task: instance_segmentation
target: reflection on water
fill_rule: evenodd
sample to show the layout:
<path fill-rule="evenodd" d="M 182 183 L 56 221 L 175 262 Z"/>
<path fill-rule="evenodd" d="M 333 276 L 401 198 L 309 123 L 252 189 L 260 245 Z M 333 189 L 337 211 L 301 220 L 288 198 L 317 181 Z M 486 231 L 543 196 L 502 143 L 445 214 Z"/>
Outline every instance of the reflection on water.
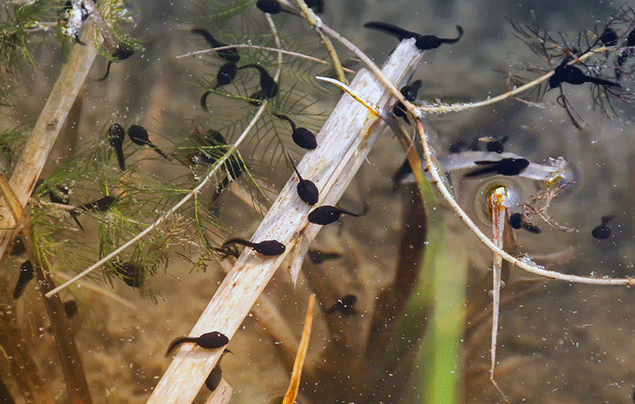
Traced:
<path fill-rule="evenodd" d="M 398 143 L 386 132 L 342 200 L 343 207 L 370 204 L 369 214 L 322 229 L 315 247 L 336 259 L 305 264 L 298 286 L 294 289 L 284 268 L 277 273 L 229 346 L 233 354 L 223 358 L 223 376 L 233 386 L 235 403 L 275 402 L 286 390 L 309 291 L 316 291 L 321 310 L 314 324 L 299 402 L 392 402 L 387 392 L 399 396 L 406 383 L 403 368 L 388 376 L 375 367 L 386 365 L 386 349 L 403 336 L 386 336 L 374 322 L 380 316 L 386 329 L 396 326 L 391 309 L 404 303 L 404 297 L 395 295 L 392 307 L 386 300 L 403 254 L 400 237 L 423 222 L 403 223 L 405 217 L 414 217 L 408 189 L 392 193 L 391 177 L 405 157 Z M 568 161 L 563 179 L 576 185 L 552 200 L 548 212 L 549 221 L 533 216 L 542 233 L 517 232 L 518 253 L 567 256 L 551 269 L 574 274 L 618 277 L 633 276 L 634 251 L 633 236 L 635 169 L 629 107 L 618 107 L 620 118 L 608 119 L 590 103 L 589 88 L 563 84 L 563 90 L 583 125 L 578 130 L 558 101 L 558 88 L 546 93 L 537 106 L 514 100 L 475 110 L 427 117 L 438 136 L 433 142 L 439 159 L 447 169 L 460 203 L 488 230 L 487 210 L 477 201 L 491 178 L 464 179 L 475 161 L 491 161 L 492 156 L 450 155 L 445 151 L 458 140 L 470 145 L 480 137 L 508 138 L 504 150 L 532 162 L 525 176 L 496 177 L 518 193 L 514 211 L 542 188 L 528 173 L 547 172 L 541 181 L 550 181 L 550 158 Z M 497 382 L 513 402 L 630 403 L 635 382 L 632 355 L 635 332 L 629 301 L 633 292 L 626 288 L 549 283 L 533 286 L 533 290 L 505 306 L 500 319 Z M 611 5 L 575 1 L 530 3 L 417 1 L 327 1 L 323 20 L 357 44 L 380 65 L 397 43 L 397 39 L 361 27 L 365 21 L 386 21 L 416 32 L 452 37 L 459 23 L 466 33 L 458 43 L 426 52 L 425 61 L 412 78 L 424 81 L 418 99 L 428 101 L 465 102 L 485 99 L 508 90 L 505 72 L 519 62 L 543 68 L 550 67 L 517 39 L 506 17 L 518 23 L 535 23 L 554 32 L 567 31 L 569 39 L 609 15 Z M 216 93 L 207 97 L 209 112 L 202 111 L 198 101 L 205 90 L 189 83 L 201 77 L 214 81 L 220 62 L 211 55 L 176 59 L 178 55 L 207 46 L 189 30 L 203 21 L 182 5 L 150 0 L 134 2 L 131 7 L 139 17 L 130 33 L 142 40 L 142 49 L 127 60 L 112 65 L 109 79 L 97 83 L 108 61 L 99 57 L 91 73 L 75 141 L 57 148 L 54 156 L 65 161 L 73 144 L 84 147 L 118 119 L 126 128 L 136 123 L 148 129 L 153 143 L 180 154 L 196 126 L 220 125 L 228 141 L 233 141 L 253 109 L 243 100 L 227 101 Z M 115 279 L 114 293 L 132 303 L 137 311 L 83 289 L 73 290 L 79 313 L 71 320 L 95 401 L 102 402 L 107 393 L 124 403 L 145 401 L 169 363 L 161 355 L 174 336 L 187 334 L 222 279 L 228 264 L 207 264 L 207 272 L 189 271 L 198 258 L 194 245 L 151 281 L 158 304 Z M 500 402 L 500 397 L 487 379 L 489 327 L 485 316 L 465 341 L 465 402 Z M 44 364 L 54 349 L 44 314 L 29 314 L 38 305 L 37 294 L 29 288 L 17 306 L 20 323 L 41 344 L 37 355 L 43 376 L 56 396 L 65 391 L 54 366 Z M 468 295 L 485 295 L 489 284 L 482 280 L 491 264 L 491 255 L 446 208 L 448 237 L 467 251 L 465 267 L 469 278 Z M 254 136 L 240 152 L 264 189 L 279 187 L 291 174 L 279 149 Z M 289 75 L 280 84 L 281 97 L 297 97 L 277 107 L 303 106 L 299 122 L 317 132 L 333 105 L 333 95 L 319 92 L 296 96 L 288 87 L 310 88 L 299 73 L 292 83 Z M 220 233 L 250 235 L 260 217 L 250 205 L 250 196 L 239 196 L 250 183 L 242 177 L 232 191 L 220 196 L 218 210 L 229 230 Z M 58 52 L 43 50 L 38 55 L 43 70 L 33 73 L 43 88 L 24 90 L 32 95 L 19 101 L 24 115 L 9 118 L 22 124 L 36 118 L 56 75 L 43 72 L 60 64 Z M 206 28 L 218 31 L 224 43 L 240 43 L 268 30 L 254 8 L 247 19 L 235 18 Z M 291 15 L 276 15 L 274 19 L 293 50 L 313 49 L 318 40 Z M 190 167 L 140 159 L 135 162 L 158 179 L 192 175 Z M 227 85 L 227 92 L 254 95 L 261 77 L 255 69 L 237 70 L 244 87 Z M 271 120 L 256 129 L 281 136 L 288 136 L 288 123 Z M 591 233 L 606 215 L 612 215 L 609 238 L 592 238 Z M 354 311 L 329 310 L 346 295 L 356 297 Z M 344 64 L 356 70 L 360 65 L 342 52 Z M 273 72 L 275 58 L 263 53 L 267 68 Z M 511 269 L 510 284 L 527 274 Z M 309 71 L 308 77 L 330 71 L 323 67 Z M 292 158 L 299 162 L 300 154 L 290 140 L 286 144 L 297 153 Z M 261 62 L 251 52 L 246 64 Z M 12 286 L 16 277 L 5 275 L 2 279 Z M 15 383 L 7 382 L 14 396 L 18 391 Z M 458 170 L 461 157 L 470 164 Z M 288 71 L 299 71 L 298 65 L 289 64 Z M 490 307 L 484 296 L 481 307 Z M 97 235 L 88 228 L 86 237 Z"/>

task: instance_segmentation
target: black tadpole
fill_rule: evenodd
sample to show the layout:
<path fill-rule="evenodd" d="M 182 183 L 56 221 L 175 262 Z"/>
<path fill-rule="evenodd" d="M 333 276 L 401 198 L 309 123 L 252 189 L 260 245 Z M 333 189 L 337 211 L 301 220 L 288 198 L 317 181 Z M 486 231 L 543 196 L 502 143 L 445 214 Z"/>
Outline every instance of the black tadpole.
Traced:
<path fill-rule="evenodd" d="M 606 27 L 606 28 L 600 37 L 600 41 L 601 41 L 603 45 L 608 47 L 617 45 L 618 39 L 617 33 L 612 28 L 608 27 Z"/>
<path fill-rule="evenodd" d="M 308 249 L 307 256 L 310 262 L 315 265 L 320 265 L 326 261 L 333 260 L 341 258 L 341 254 L 334 252 L 327 252 L 319 250 L 313 249 Z"/>
<path fill-rule="evenodd" d="M 477 169 L 465 175 L 466 178 L 471 178 L 489 175 L 515 176 L 521 173 L 529 166 L 530 163 L 527 159 L 505 158 L 497 161 L 475 161 L 475 164 L 484 166 L 486 167 Z"/>
<path fill-rule="evenodd" d="M 67 186 L 58 185 L 52 190 L 48 192 L 50 202 L 68 205 L 70 201 L 69 195 L 70 191 Z"/>
<path fill-rule="evenodd" d="M 222 379 L 222 372 L 220 363 L 223 357 L 227 353 L 231 353 L 231 351 L 225 348 L 222 354 L 217 363 L 208 376 L 205 381 L 205 385 L 209 390 L 213 392 L 217 388 L 220 383 Z"/>
<path fill-rule="evenodd" d="M 308 217 L 308 221 L 311 223 L 321 225 L 327 225 L 332 223 L 336 221 L 340 218 L 342 214 L 358 217 L 363 214 L 357 214 L 338 208 L 334 206 L 327 205 L 323 205 L 315 209 L 309 213 Z"/>
<path fill-rule="evenodd" d="M 326 314 L 329 314 L 338 311 L 347 316 L 354 316 L 357 312 L 354 306 L 357 300 L 357 296 L 348 294 L 340 299 L 330 308 L 326 310 Z"/>
<path fill-rule="evenodd" d="M 84 231 L 83 227 L 80 223 L 77 217 L 83 213 L 88 211 L 92 211 L 101 212 L 108 210 L 111 206 L 116 200 L 116 198 L 112 196 L 105 196 L 97 200 L 81 205 L 70 212 L 71 217 L 73 218 L 80 229 Z"/>
<path fill-rule="evenodd" d="M 317 143 L 315 135 L 310 131 L 303 127 L 297 127 L 293 121 L 287 116 L 280 114 L 274 114 L 273 115 L 280 119 L 285 120 L 289 123 L 292 129 L 292 138 L 295 144 L 303 148 L 308 150 L 312 150 L 317 147 Z"/>
<path fill-rule="evenodd" d="M 511 227 L 515 229 L 523 229 L 531 233 L 537 234 L 541 233 L 540 228 L 526 220 L 521 213 L 515 213 L 509 216 L 508 221 Z"/>
<path fill-rule="evenodd" d="M 168 156 L 161 150 L 149 140 L 149 135 L 146 129 L 140 125 L 132 124 L 128 129 L 128 135 L 132 142 L 138 145 L 147 145 L 160 155 L 166 159 L 170 160 L 169 156 Z"/>
<path fill-rule="evenodd" d="M 611 229 L 606 225 L 616 217 L 613 215 L 608 215 L 601 217 L 601 224 L 593 229 L 591 233 L 594 238 L 602 240 L 610 237 L 611 233 Z"/>
<path fill-rule="evenodd" d="M 120 43 L 117 48 L 112 54 L 111 56 L 113 60 L 109 60 L 107 66 L 104 76 L 97 80 L 99 82 L 106 80 L 109 75 L 110 68 L 113 61 L 118 61 L 127 59 L 135 53 L 134 47 L 128 44 L 124 43 Z"/>
<path fill-rule="evenodd" d="M 563 83 L 567 83 L 575 85 L 580 85 L 586 83 L 590 83 L 607 87 L 621 87 L 621 84 L 599 78 L 586 75 L 578 66 L 568 65 L 566 60 L 556 68 L 555 67 L 554 74 L 550 79 L 549 84 L 550 89 L 556 88 Z"/>
<path fill-rule="evenodd" d="M 500 154 L 504 153 L 504 144 L 509 138 L 509 136 L 506 136 L 499 140 L 493 140 L 487 141 L 486 146 L 487 151 L 494 152 Z"/>
<path fill-rule="evenodd" d="M 75 300 L 70 300 L 63 303 L 63 307 L 67 318 L 72 319 L 77 314 L 78 310 L 78 306 Z"/>
<path fill-rule="evenodd" d="M 206 333 L 198 337 L 179 337 L 173 340 L 166 351 L 165 356 L 166 357 L 176 348 L 183 343 L 194 343 L 200 347 L 206 349 L 215 349 L 223 347 L 229 343 L 229 339 L 223 334 L 217 331 Z"/>
<path fill-rule="evenodd" d="M 278 1 L 274 0 L 258 0 L 256 3 L 257 8 L 262 11 L 268 14 L 278 14 L 282 12 L 298 16 L 300 15 L 295 12 L 284 9 Z"/>
<path fill-rule="evenodd" d="M 299 180 L 297 187 L 297 192 L 300 198 L 304 202 L 309 205 L 314 205 L 318 202 L 319 198 L 319 192 L 317 187 L 312 181 L 304 179 L 300 174 L 290 155 L 287 153 L 290 162 Z"/>
<path fill-rule="evenodd" d="M 459 41 L 462 36 L 464 31 L 460 25 L 456 26 L 459 35 L 455 38 L 439 38 L 433 35 L 423 35 L 406 30 L 389 23 L 379 22 L 369 22 L 364 24 L 364 27 L 381 31 L 397 38 L 401 41 L 405 39 L 415 38 L 416 42 L 416 47 L 421 51 L 423 51 L 437 48 L 443 44 L 453 44 Z"/>
<path fill-rule="evenodd" d="M 237 73 L 237 65 L 232 62 L 227 62 L 220 67 L 217 76 L 217 87 L 223 86 L 232 83 Z"/>
<path fill-rule="evenodd" d="M 115 123 L 111 125 L 108 131 L 108 137 L 110 145 L 114 148 L 119 166 L 122 171 L 125 170 L 125 159 L 123 151 L 123 144 L 125 137 L 125 130 L 119 123 Z"/>
<path fill-rule="evenodd" d="M 406 100 L 410 102 L 414 102 L 417 98 L 418 92 L 422 85 L 422 80 L 417 80 L 403 87 L 400 91 Z M 406 123 L 410 124 L 405 107 L 400 101 L 393 108 L 393 114 L 398 117 L 402 117 L 406 122 Z"/>
<path fill-rule="evenodd" d="M 15 287 L 13 294 L 13 299 L 16 300 L 22 295 L 29 281 L 34 278 L 34 271 L 32 266 L 31 261 L 27 260 L 20 266 L 20 270 L 18 280 Z"/>
<path fill-rule="evenodd" d="M 215 39 L 212 34 L 208 31 L 204 29 L 198 28 L 194 28 L 190 32 L 203 36 L 210 45 L 215 48 L 227 46 L 227 45 Z M 238 63 L 240 59 L 240 54 L 236 48 L 227 48 L 229 49 L 220 50 L 216 51 L 219 57 L 229 62 Z"/>
<path fill-rule="evenodd" d="M 144 267 L 138 264 L 131 262 L 121 262 L 117 261 L 112 264 L 115 271 L 124 282 L 129 286 L 133 288 L 139 288 L 143 285 L 144 279 Z"/>
<path fill-rule="evenodd" d="M 262 95 L 267 99 L 274 98 L 277 94 L 279 89 L 278 85 L 270 74 L 261 66 L 257 64 L 249 64 L 236 69 L 241 70 L 247 68 L 254 68 L 258 70 L 260 75 L 260 83 L 262 91 Z"/>
<path fill-rule="evenodd" d="M 244 239 L 240 238 L 233 238 L 224 242 L 222 246 L 224 248 L 232 244 L 240 244 L 249 247 L 253 249 L 258 253 L 265 256 L 276 256 L 280 255 L 285 252 L 286 248 L 285 245 L 275 240 L 266 240 L 258 243 L 254 243 Z"/>

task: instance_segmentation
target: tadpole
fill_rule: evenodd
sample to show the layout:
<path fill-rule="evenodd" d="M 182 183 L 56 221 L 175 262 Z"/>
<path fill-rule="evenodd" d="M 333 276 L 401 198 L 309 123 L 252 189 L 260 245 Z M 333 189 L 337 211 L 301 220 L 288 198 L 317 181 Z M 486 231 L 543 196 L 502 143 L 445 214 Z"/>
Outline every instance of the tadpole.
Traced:
<path fill-rule="evenodd" d="M 304 179 L 300 174 L 289 153 L 287 155 L 297 176 L 299 180 L 297 187 L 297 192 L 300 198 L 304 202 L 309 205 L 314 205 L 318 202 L 319 198 L 319 192 L 317 187 L 312 181 Z"/>
<path fill-rule="evenodd" d="M 73 218 L 80 229 L 84 232 L 84 229 L 77 217 L 88 211 L 92 211 L 101 212 L 108 210 L 112 204 L 116 201 L 116 198 L 112 196 L 105 196 L 93 202 L 86 203 L 77 207 L 70 212 L 71 217 Z"/>
<path fill-rule="evenodd" d="M 184 343 L 193 343 L 204 349 L 215 349 L 223 347 L 229 343 L 229 339 L 223 334 L 217 331 L 212 331 L 214 332 L 205 333 L 198 337 L 179 337 L 173 340 L 169 346 L 165 354 L 165 357 L 169 356 L 172 351 L 180 345 Z"/>
<path fill-rule="evenodd" d="M 144 279 L 144 275 L 145 271 L 142 265 L 131 262 L 125 262 L 115 261 L 112 265 L 114 270 L 125 283 L 129 286 L 135 288 L 139 288 L 143 285 Z"/>
<path fill-rule="evenodd" d="M 213 35 L 208 31 L 204 29 L 199 28 L 195 28 L 191 30 L 192 33 L 197 34 L 203 36 L 206 41 L 214 48 L 223 47 L 228 45 L 215 39 Z M 238 63 L 240 59 L 240 54 L 236 48 L 227 48 L 229 49 L 220 50 L 216 51 L 217 55 L 226 61 L 234 63 Z"/>
<path fill-rule="evenodd" d="M 63 307 L 67 318 L 72 319 L 76 315 L 78 310 L 78 306 L 75 300 L 70 300 L 63 303 Z"/>
<path fill-rule="evenodd" d="M 22 295 L 29 281 L 34 278 L 34 270 L 31 261 L 27 260 L 21 264 L 20 269 L 18 280 L 15 287 L 13 294 L 13 299 L 16 300 Z"/>
<path fill-rule="evenodd" d="M 486 147 L 487 151 L 494 152 L 500 154 L 504 153 L 504 144 L 509 138 L 509 136 L 506 136 L 499 140 L 493 139 L 486 142 Z"/>
<path fill-rule="evenodd" d="M 397 38 L 401 41 L 405 39 L 414 38 L 416 41 L 415 46 L 421 51 L 423 51 L 437 48 L 443 44 L 453 44 L 459 41 L 464 32 L 461 26 L 457 25 L 458 36 L 455 38 L 442 38 L 432 35 L 423 35 L 409 31 L 388 23 L 372 21 L 364 24 L 364 27 L 381 31 Z"/>
<path fill-rule="evenodd" d="M 114 148 L 119 166 L 122 171 L 125 170 L 125 159 L 123 151 L 123 144 L 125 137 L 125 130 L 119 123 L 115 123 L 110 126 L 108 133 L 109 143 Z"/>
<path fill-rule="evenodd" d="M 285 252 L 286 248 L 285 245 L 275 240 L 267 240 L 256 243 L 240 238 L 233 238 L 224 242 L 222 246 L 224 248 L 230 245 L 235 244 L 239 244 L 254 249 L 258 253 L 265 256 L 276 256 L 280 255 Z"/>
<path fill-rule="evenodd" d="M 314 249 L 308 249 L 307 256 L 310 262 L 315 265 L 320 265 L 326 261 L 333 260 L 341 258 L 341 254 L 334 252 L 327 252 Z"/>
<path fill-rule="evenodd" d="M 567 59 L 561 64 L 555 68 L 553 76 L 549 78 L 549 85 L 550 89 L 556 88 L 563 83 L 567 83 L 575 85 L 580 85 L 586 83 L 590 83 L 607 87 L 621 87 L 621 84 L 600 78 L 586 75 L 579 67 L 567 64 Z"/>
<path fill-rule="evenodd" d="M 591 233 L 594 238 L 602 240 L 610 237 L 611 233 L 611 229 L 606 225 L 616 217 L 613 215 L 607 215 L 601 217 L 601 224 L 593 229 Z"/>
<path fill-rule="evenodd" d="M 422 80 L 417 80 L 401 88 L 400 92 L 404 97 L 407 101 L 412 102 L 416 101 L 418 92 L 422 85 Z M 405 107 L 400 101 L 394 106 L 392 111 L 394 115 L 398 117 L 402 117 L 406 122 L 406 123 L 410 124 Z"/>
<path fill-rule="evenodd" d="M 309 213 L 308 217 L 308 221 L 311 223 L 321 225 L 327 225 L 332 223 L 336 221 L 340 218 L 342 214 L 358 217 L 364 214 L 365 212 L 358 214 L 329 205 L 324 205 L 315 209 Z"/>
<path fill-rule="evenodd" d="M 292 15 L 299 16 L 299 14 L 295 12 L 285 9 L 282 6 L 278 1 L 274 0 L 257 0 L 256 5 L 258 9 L 268 14 L 278 14 L 284 12 Z"/>
<path fill-rule="evenodd" d="M 608 27 L 606 27 L 604 31 L 600 36 L 600 40 L 604 46 L 608 47 L 617 45 L 618 39 L 617 33 L 612 28 Z"/>
<path fill-rule="evenodd" d="M 308 150 L 312 150 L 317 147 L 317 143 L 315 135 L 310 131 L 303 127 L 297 127 L 293 121 L 287 116 L 280 114 L 273 113 L 273 115 L 280 119 L 285 120 L 289 123 L 292 129 L 292 138 L 295 144 L 303 148 Z"/>
<path fill-rule="evenodd" d="M 514 176 L 523 172 L 530 164 L 529 160 L 522 158 L 519 159 L 515 158 L 505 158 L 497 161 L 475 161 L 475 164 L 485 166 L 484 168 L 480 168 L 466 174 L 465 177 L 468 178 L 479 177 L 489 175 L 495 175 L 497 174 L 505 176 Z"/>
<path fill-rule="evenodd" d="M 217 363 L 208 376 L 205 381 L 206 387 L 212 392 L 216 390 L 222 379 L 222 372 L 220 363 L 224 355 L 232 352 L 225 348 L 222 354 Z"/>
<path fill-rule="evenodd" d="M 138 145 L 146 145 L 152 148 L 156 152 L 163 157 L 168 160 L 170 160 L 169 156 L 168 156 L 161 150 L 149 140 L 149 135 L 146 129 L 140 125 L 132 124 L 128 129 L 128 135 L 132 142 Z"/>
<path fill-rule="evenodd" d="M 279 89 L 278 85 L 270 74 L 261 66 L 257 64 L 249 64 L 236 69 L 239 70 L 250 68 L 254 68 L 258 70 L 260 75 L 260 85 L 263 92 L 264 98 L 268 99 L 273 98 L 277 95 Z"/>
<path fill-rule="evenodd" d="M 508 222 L 512 228 L 517 229 L 523 229 L 531 233 L 537 234 L 541 233 L 540 228 L 528 221 L 524 218 L 523 214 L 519 213 L 515 213 L 509 216 Z"/>
<path fill-rule="evenodd" d="M 123 43 L 119 43 L 117 49 L 111 54 L 112 60 L 109 60 L 107 66 L 104 76 L 97 80 L 99 82 L 106 80 L 109 75 L 110 68 L 113 61 L 118 61 L 127 59 L 135 53 L 134 47 L 126 43 L 121 42 Z"/>
<path fill-rule="evenodd" d="M 326 310 L 326 314 L 329 314 L 338 311 L 347 316 L 354 316 L 357 312 L 354 307 L 358 298 L 355 295 L 349 294 L 337 300 L 337 301 L 330 309 Z"/>
<path fill-rule="evenodd" d="M 237 73 L 237 65 L 232 62 L 227 62 L 220 67 L 217 76 L 217 83 L 216 87 L 223 86 L 232 83 Z"/>

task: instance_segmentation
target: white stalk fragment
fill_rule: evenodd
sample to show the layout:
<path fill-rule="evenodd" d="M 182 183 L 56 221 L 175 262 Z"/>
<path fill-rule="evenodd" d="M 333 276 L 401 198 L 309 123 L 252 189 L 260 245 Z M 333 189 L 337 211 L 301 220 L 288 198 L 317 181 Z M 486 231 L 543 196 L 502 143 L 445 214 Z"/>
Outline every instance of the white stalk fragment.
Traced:
<path fill-rule="evenodd" d="M 335 205 L 345 191 L 385 126 L 377 117 L 370 114 L 366 108 L 348 95 L 344 95 L 318 135 L 318 148 L 307 153 L 298 165 L 299 171 L 316 184 L 320 192 L 318 206 L 326 204 Z M 273 258 L 260 257 L 250 249 L 246 249 L 226 277 L 191 331 L 190 335 L 197 336 L 209 331 L 219 331 L 231 339 L 258 297 L 284 259 L 286 254 Z M 299 239 L 307 243 L 314 239 L 321 227 L 307 223 L 307 216 L 311 208 L 301 201 L 296 192 L 297 179 L 294 173 L 289 179 L 252 238 L 256 242 L 275 239 L 286 245 L 287 254 Z M 183 346 L 165 373 L 147 403 L 191 403 L 203 383 L 222 353 L 221 349 L 210 352 L 188 346 Z M 414 40 L 401 41 L 384 66 L 383 71 L 393 83 L 400 85 L 407 81 L 420 61 L 422 55 L 414 45 Z M 374 106 L 388 107 L 392 98 L 389 92 L 372 73 L 362 69 L 350 85 Z"/>

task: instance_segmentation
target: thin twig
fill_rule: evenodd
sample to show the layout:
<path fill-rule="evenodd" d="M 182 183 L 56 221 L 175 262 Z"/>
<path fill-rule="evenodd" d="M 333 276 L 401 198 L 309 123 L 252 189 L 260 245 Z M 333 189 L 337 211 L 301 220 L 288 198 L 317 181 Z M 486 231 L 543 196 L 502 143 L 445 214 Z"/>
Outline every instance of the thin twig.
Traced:
<path fill-rule="evenodd" d="M 249 44 L 238 44 L 236 45 L 231 45 L 190 52 L 175 57 L 178 59 L 203 54 L 204 54 L 221 50 L 240 48 L 244 48 L 269 51 L 305 59 L 318 63 L 333 66 L 332 62 L 325 61 L 315 57 L 296 52 L 275 48 Z M 354 70 L 342 67 L 345 72 L 350 73 L 357 73 Z"/>

